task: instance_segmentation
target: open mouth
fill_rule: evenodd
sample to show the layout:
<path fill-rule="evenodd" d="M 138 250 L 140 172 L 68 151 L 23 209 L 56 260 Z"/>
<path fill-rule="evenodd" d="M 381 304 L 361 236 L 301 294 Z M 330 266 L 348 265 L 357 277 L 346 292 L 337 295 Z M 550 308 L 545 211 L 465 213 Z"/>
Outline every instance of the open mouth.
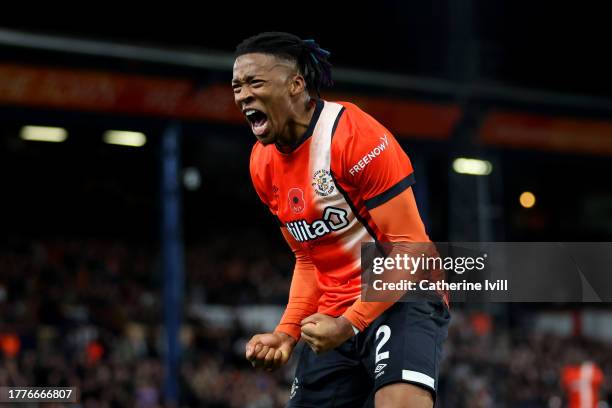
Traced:
<path fill-rule="evenodd" d="M 260 136 L 264 134 L 267 129 L 268 119 L 266 114 L 258 110 L 254 109 L 248 109 L 244 111 L 245 115 L 251 126 L 253 132 L 256 136 Z"/>

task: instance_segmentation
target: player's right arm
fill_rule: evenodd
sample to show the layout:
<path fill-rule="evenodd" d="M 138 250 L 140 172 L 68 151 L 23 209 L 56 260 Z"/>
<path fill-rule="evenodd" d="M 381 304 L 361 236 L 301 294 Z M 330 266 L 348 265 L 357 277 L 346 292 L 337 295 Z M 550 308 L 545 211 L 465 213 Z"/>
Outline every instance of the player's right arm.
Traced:
<path fill-rule="evenodd" d="M 271 370 L 278 368 L 287 362 L 301 334 L 301 321 L 317 311 L 318 300 L 320 296 L 316 280 L 316 270 L 312 262 L 300 245 L 283 226 L 280 230 L 295 256 L 295 263 L 287 307 L 279 324 L 273 333 L 256 334 L 246 345 L 246 357 L 254 367 L 259 367 Z M 260 142 L 254 145 L 251 155 L 249 168 L 254 188 L 261 200 L 275 217 L 278 204 L 273 192 L 271 166 Z"/>
<path fill-rule="evenodd" d="M 298 341 L 301 334 L 301 323 L 303 319 L 317 312 L 319 299 L 321 295 L 316 279 L 316 268 L 310 258 L 284 226 L 281 230 L 285 239 L 293 252 L 295 256 L 295 264 L 291 284 L 288 303 L 280 322 L 275 331 L 287 334 Z"/>
<path fill-rule="evenodd" d="M 286 229 L 282 226 L 281 230 L 287 242 L 295 255 L 295 264 L 287 306 L 279 324 L 273 333 L 256 334 L 246 345 L 246 357 L 254 367 L 266 369 L 272 371 L 284 365 L 289 359 L 295 345 L 300 338 L 301 330 L 301 320 L 317 312 L 318 301 L 321 294 L 318 288 L 316 280 L 316 269 L 310 258 Z"/>

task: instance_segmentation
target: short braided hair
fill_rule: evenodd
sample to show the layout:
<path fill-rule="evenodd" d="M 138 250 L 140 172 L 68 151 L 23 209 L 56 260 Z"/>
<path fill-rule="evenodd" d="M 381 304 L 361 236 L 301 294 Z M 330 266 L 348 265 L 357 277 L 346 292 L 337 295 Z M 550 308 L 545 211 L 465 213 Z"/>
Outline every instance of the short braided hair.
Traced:
<path fill-rule="evenodd" d="M 293 34 L 282 32 L 264 32 L 248 38 L 241 42 L 237 47 L 235 53 L 235 57 L 251 53 L 261 53 L 273 55 L 290 60 L 296 63 L 299 71 L 303 76 L 306 82 L 306 86 L 308 90 L 320 94 L 320 89 L 324 86 L 332 86 L 331 65 L 328 60 L 330 53 L 322 48 L 313 40 L 303 40 L 299 37 Z"/>

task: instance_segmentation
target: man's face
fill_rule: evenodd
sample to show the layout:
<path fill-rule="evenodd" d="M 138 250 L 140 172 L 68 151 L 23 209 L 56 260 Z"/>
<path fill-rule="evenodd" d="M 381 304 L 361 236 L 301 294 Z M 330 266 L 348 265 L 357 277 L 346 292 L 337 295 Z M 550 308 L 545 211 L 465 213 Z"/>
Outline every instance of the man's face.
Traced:
<path fill-rule="evenodd" d="M 259 53 L 253 53 L 240 56 L 234 62 L 232 85 L 236 104 L 246 118 L 251 127 L 253 134 L 265 145 L 277 142 L 287 128 L 288 121 L 292 110 L 291 83 L 296 73 L 294 64 L 272 55 Z"/>

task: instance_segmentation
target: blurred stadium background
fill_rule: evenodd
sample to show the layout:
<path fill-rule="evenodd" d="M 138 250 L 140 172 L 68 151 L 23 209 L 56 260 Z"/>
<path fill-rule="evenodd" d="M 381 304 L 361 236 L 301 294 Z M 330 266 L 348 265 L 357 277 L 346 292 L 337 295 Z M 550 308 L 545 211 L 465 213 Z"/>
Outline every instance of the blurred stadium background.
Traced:
<path fill-rule="evenodd" d="M 343 20 L 341 14 L 319 13 L 310 20 L 247 29 L 234 20 L 225 32 L 204 24 L 189 24 L 167 31 L 149 21 L 140 25 L 97 23 L 83 19 L 62 25 L 0 23 L 0 381 L 0 385 L 79 386 L 84 407 L 281 407 L 288 398 L 294 364 L 275 374 L 256 373 L 244 359 L 244 343 L 256 332 L 273 328 L 285 304 L 292 266 L 290 253 L 249 183 L 248 160 L 253 138 L 234 106 L 230 85 L 233 47 L 244 37 L 275 28 L 314 38 L 333 54 L 336 86 L 322 95 L 325 99 L 354 101 L 393 131 L 411 157 L 417 173 L 416 196 L 431 238 L 436 241 L 612 241 L 612 86 L 606 13 L 573 3 L 554 7 L 512 2 L 435 2 L 383 2 L 360 19 Z M 606 304 L 456 304 L 441 377 L 438 407 L 561 407 L 566 403 L 560 381 L 561 367 L 576 359 L 593 359 L 609 378 L 612 373 L 612 308 Z M 602 408 L 612 401 L 612 388 L 604 383 L 600 398 Z M 233 20 L 232 13 L 205 17 Z M 457 158 L 477 159 L 466 165 Z"/>

